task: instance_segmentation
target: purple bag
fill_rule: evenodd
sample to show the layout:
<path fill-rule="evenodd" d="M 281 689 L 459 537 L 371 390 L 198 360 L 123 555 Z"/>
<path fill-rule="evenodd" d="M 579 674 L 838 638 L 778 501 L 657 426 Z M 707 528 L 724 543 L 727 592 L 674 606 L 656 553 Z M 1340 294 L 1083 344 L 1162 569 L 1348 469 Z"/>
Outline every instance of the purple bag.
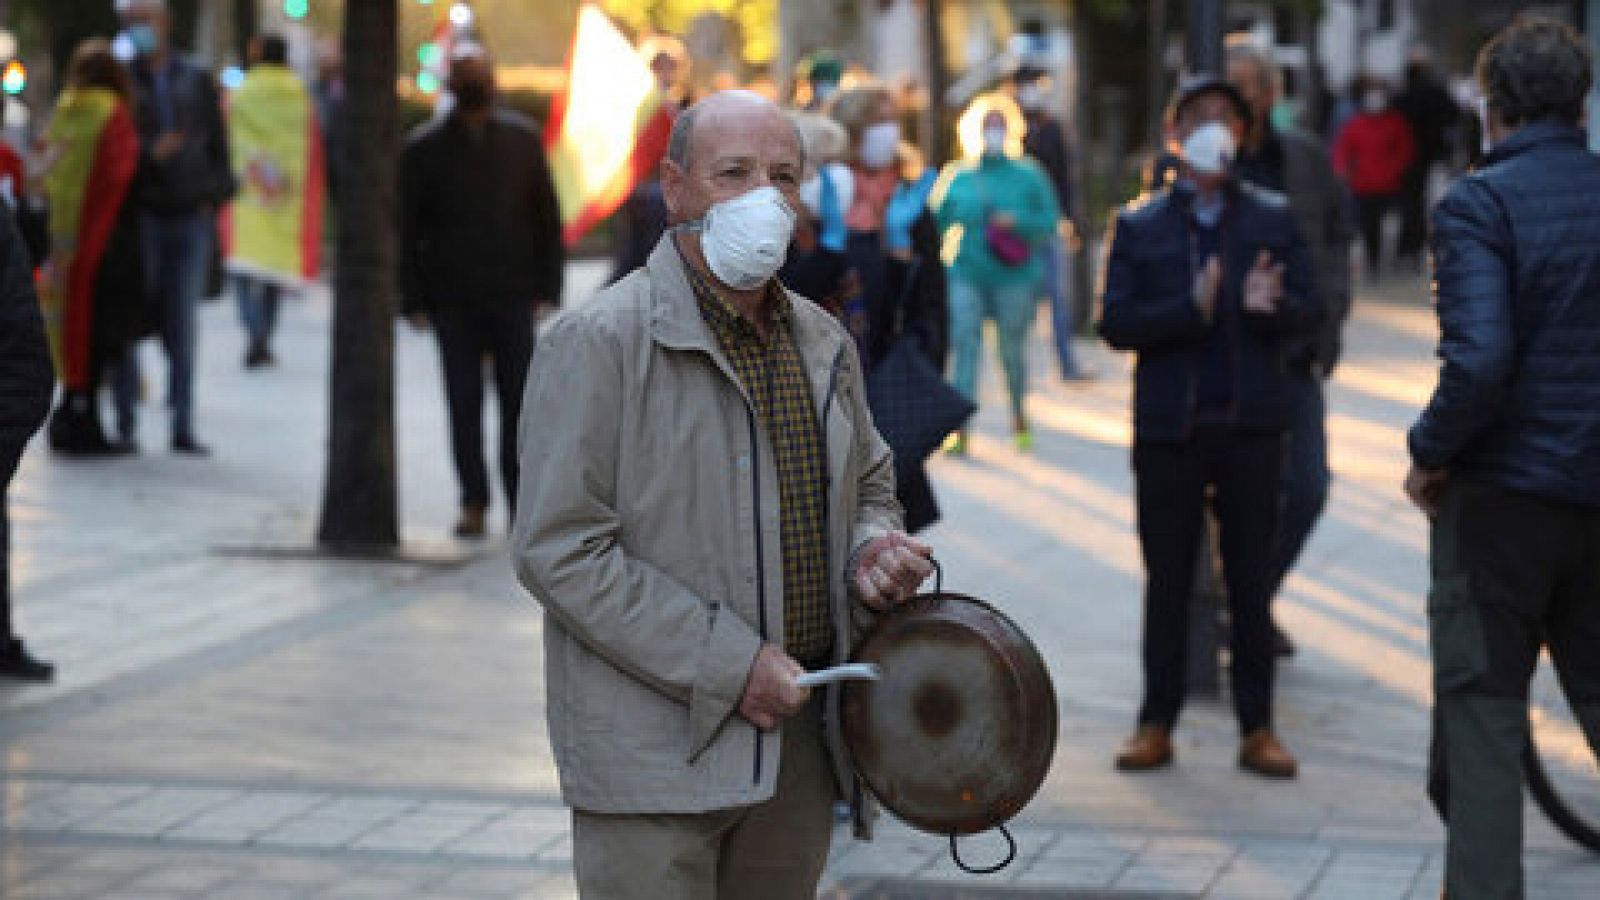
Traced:
<path fill-rule="evenodd" d="M 1009 267 L 1019 267 L 1027 263 L 1031 255 L 1031 245 L 1013 228 L 990 221 L 985 224 L 984 236 L 987 247 L 996 260 Z"/>

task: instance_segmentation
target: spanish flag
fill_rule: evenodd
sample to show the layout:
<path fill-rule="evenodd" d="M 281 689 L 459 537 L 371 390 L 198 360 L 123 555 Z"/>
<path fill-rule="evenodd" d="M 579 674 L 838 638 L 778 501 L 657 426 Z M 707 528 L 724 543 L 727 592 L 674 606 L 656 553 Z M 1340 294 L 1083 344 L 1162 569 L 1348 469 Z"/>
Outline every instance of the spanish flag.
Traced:
<path fill-rule="evenodd" d="M 138 163 L 140 143 L 129 106 L 113 91 L 103 88 L 69 88 L 61 94 L 46 134 L 46 159 L 51 160 L 43 182 L 50 210 L 51 256 L 41 280 L 41 302 L 57 366 L 64 386 L 71 391 L 89 389 L 96 280 Z"/>
<path fill-rule="evenodd" d="M 657 86 L 652 73 L 630 43 L 602 11 L 587 2 L 581 8 L 567 66 L 567 88 L 555 98 L 546 128 L 546 146 L 560 202 L 564 242 L 569 248 L 614 211 L 640 180 L 649 178 L 665 153 L 676 109 Z"/>
<path fill-rule="evenodd" d="M 239 177 L 241 189 L 224 217 L 223 231 L 229 270 L 293 285 L 316 277 L 319 272 L 325 180 L 322 140 L 309 93 L 296 75 L 286 67 L 269 64 L 252 67 L 228 103 L 228 126 L 233 168 Z"/>

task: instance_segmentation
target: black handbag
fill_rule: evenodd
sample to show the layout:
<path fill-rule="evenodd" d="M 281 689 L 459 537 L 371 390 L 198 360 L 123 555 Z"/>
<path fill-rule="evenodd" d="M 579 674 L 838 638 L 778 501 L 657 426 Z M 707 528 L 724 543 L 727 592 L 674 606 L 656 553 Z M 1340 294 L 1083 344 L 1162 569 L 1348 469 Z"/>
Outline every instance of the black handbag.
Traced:
<path fill-rule="evenodd" d="M 933 453 L 948 435 L 963 426 L 976 410 L 976 405 L 947 383 L 923 352 L 919 341 L 913 334 L 903 334 L 890 348 L 866 378 L 867 401 L 877 428 L 895 454 L 897 467 L 919 463 Z"/>

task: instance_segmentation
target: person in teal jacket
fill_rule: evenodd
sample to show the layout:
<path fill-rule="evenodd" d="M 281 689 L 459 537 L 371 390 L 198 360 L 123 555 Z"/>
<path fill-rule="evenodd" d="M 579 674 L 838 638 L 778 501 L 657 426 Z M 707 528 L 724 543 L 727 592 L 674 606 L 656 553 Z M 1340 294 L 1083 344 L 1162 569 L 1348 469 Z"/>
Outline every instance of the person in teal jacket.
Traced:
<path fill-rule="evenodd" d="M 934 210 L 941 231 L 949 241 L 955 228 L 960 230 L 958 249 L 949 265 L 949 303 L 953 360 L 952 385 L 975 402 L 984 321 L 995 321 L 999 354 L 1010 396 L 1014 440 L 1019 450 L 1030 450 L 1033 441 L 1024 406 L 1027 379 L 1025 343 L 1043 273 L 1043 243 L 1055 235 L 1059 213 L 1053 189 L 1040 165 L 1020 153 L 1026 122 L 1012 101 L 998 94 L 978 98 L 963 120 L 981 126 L 981 154 L 950 166 L 944 174 L 942 191 L 936 192 Z M 964 431 L 952 441 L 950 452 L 963 455 L 967 449 Z"/>

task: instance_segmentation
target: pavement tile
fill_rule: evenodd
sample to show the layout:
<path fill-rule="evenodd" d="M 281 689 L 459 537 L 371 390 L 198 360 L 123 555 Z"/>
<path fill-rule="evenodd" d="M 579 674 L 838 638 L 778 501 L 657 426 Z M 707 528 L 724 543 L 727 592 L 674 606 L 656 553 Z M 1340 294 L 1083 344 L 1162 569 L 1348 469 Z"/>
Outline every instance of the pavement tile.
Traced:
<path fill-rule="evenodd" d="M 362 835 L 378 827 L 378 823 L 369 820 L 351 819 L 322 819 L 303 818 L 293 820 L 255 837 L 255 843 L 270 846 L 283 846 L 317 848 L 334 848 L 348 845 Z"/>
<path fill-rule="evenodd" d="M 549 872 L 530 871 L 519 869 L 499 869 L 480 868 L 459 871 L 434 883 L 431 888 L 441 895 L 457 896 L 486 897 L 535 896 L 534 892 L 550 884 L 553 877 Z"/>
<path fill-rule="evenodd" d="M 1329 878 L 1325 877 L 1314 885 L 1307 896 L 1307 900 L 1404 900 L 1412 890 L 1414 878 Z"/>
<path fill-rule="evenodd" d="M 170 891 L 191 894 L 204 894 L 224 883 L 238 878 L 240 874 L 239 868 L 199 865 L 181 868 L 158 870 L 134 879 L 127 883 L 130 889 L 153 891 Z"/>
<path fill-rule="evenodd" d="M 1121 875 L 1126 868 L 1126 862 L 1061 859 L 1041 859 L 1020 872 L 1014 879 L 1017 884 L 1028 886 L 1041 886 L 1045 885 L 1068 889 L 1105 888 Z"/>

